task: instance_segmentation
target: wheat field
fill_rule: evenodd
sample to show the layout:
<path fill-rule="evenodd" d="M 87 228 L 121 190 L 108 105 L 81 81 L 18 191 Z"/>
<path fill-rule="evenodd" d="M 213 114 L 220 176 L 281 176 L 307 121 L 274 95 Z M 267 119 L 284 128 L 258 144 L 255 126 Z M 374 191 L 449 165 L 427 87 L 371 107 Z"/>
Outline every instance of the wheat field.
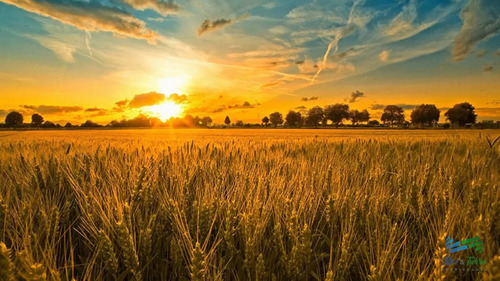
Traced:
<path fill-rule="evenodd" d="M 499 144 L 491 146 L 486 139 L 498 136 L 498 131 L 447 130 L 236 130 L 164 130 L 29 131 L 18 133 L 0 131 L 0 280 L 500 280 L 500 153 Z M 480 271 L 444 270 L 442 258 L 446 255 L 445 240 L 449 236 L 464 238 L 479 236 L 485 242 L 481 258 L 487 262 Z"/>

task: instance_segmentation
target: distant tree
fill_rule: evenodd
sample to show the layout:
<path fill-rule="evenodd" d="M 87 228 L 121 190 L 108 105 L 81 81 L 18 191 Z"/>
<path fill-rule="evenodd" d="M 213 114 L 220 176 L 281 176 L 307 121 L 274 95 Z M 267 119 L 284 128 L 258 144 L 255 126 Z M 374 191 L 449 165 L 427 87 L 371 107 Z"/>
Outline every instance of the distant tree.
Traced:
<path fill-rule="evenodd" d="M 184 126 L 189 127 L 191 127 L 200 123 L 196 123 L 195 117 L 194 119 L 190 114 L 186 114 L 188 115 L 185 115 L 182 121 L 183 121 L 184 125 Z"/>
<path fill-rule="evenodd" d="M 466 102 L 458 104 L 455 104 L 453 108 L 449 109 L 445 114 L 445 115 L 449 121 L 453 124 L 458 124 L 459 126 L 463 126 L 467 124 L 475 124 L 476 122 L 477 115 L 475 113 L 475 108 L 470 103 Z"/>
<path fill-rule="evenodd" d="M 22 126 L 23 124 L 23 116 L 21 113 L 13 111 L 6 115 L 5 122 L 7 126 L 12 127 Z"/>
<path fill-rule="evenodd" d="M 99 127 L 99 125 L 98 124 L 91 121 L 92 120 L 87 120 L 85 123 L 81 124 L 81 127 L 86 128 L 95 127 Z"/>
<path fill-rule="evenodd" d="M 69 123 L 66 123 L 64 127 L 66 128 L 70 128 L 74 126 L 72 124 L 68 122 Z M 114 121 L 117 122 L 115 119 Z M 112 122 L 110 124 L 114 122 L 112 121 Z"/>
<path fill-rule="evenodd" d="M 242 120 L 238 120 L 235 125 L 239 127 L 243 127 L 244 126 L 244 122 Z"/>
<path fill-rule="evenodd" d="M 40 115 L 36 113 L 31 116 L 31 125 L 34 127 L 39 127 L 43 124 L 44 120 L 44 118 Z"/>
<path fill-rule="evenodd" d="M 369 122 L 370 118 L 370 112 L 369 114 L 368 110 L 364 109 L 364 110 L 360 112 L 359 117 L 358 115 L 359 122 L 363 123 L 364 122 Z"/>
<path fill-rule="evenodd" d="M 392 127 L 395 124 L 403 124 L 404 122 L 404 111 L 402 107 L 395 105 L 388 105 L 384 110 L 381 119 L 384 123 L 390 123 Z"/>
<path fill-rule="evenodd" d="M 207 127 L 205 126 L 209 126 L 212 122 L 212 119 L 210 117 L 206 116 L 202 118 L 201 121 L 201 125 Z"/>
<path fill-rule="evenodd" d="M 230 116 L 226 116 L 224 122 L 228 127 L 231 123 L 231 121 L 229 117 Z"/>
<path fill-rule="evenodd" d="M 263 119 L 262 117 L 262 123 L 266 126 L 267 126 L 270 120 L 269 119 L 266 115 Z"/>
<path fill-rule="evenodd" d="M 350 117 L 349 110 L 349 106 L 346 104 L 335 104 L 333 105 L 329 105 L 325 108 L 324 112 L 327 119 L 332 121 L 332 123 L 336 125 L 337 128 L 341 122 L 345 119 L 349 119 Z"/>
<path fill-rule="evenodd" d="M 194 116 L 193 123 L 194 125 L 198 126 L 202 125 L 201 118 L 197 116 L 195 118 Z"/>
<path fill-rule="evenodd" d="M 283 118 L 282 114 L 278 112 L 275 112 L 270 114 L 270 121 L 276 128 L 279 125 L 283 124 Z"/>
<path fill-rule="evenodd" d="M 311 108 L 308 112 L 306 120 L 306 124 L 309 126 L 312 126 L 317 127 L 322 120 L 326 117 L 322 108 L 318 106 L 314 106 L 316 107 Z"/>
<path fill-rule="evenodd" d="M 50 121 L 45 121 L 42 126 L 44 128 L 55 128 L 57 127 L 56 124 Z"/>
<path fill-rule="evenodd" d="M 372 120 L 368 122 L 368 126 L 376 126 L 380 125 L 379 121 L 376 120 Z"/>
<path fill-rule="evenodd" d="M 410 117 L 411 117 L 411 123 L 416 124 L 426 124 L 430 126 L 434 123 L 437 123 L 439 119 L 440 114 L 440 110 L 433 104 L 421 104 L 413 110 Z"/>
<path fill-rule="evenodd" d="M 289 111 L 289 112 L 285 118 L 285 119 L 289 126 L 294 126 L 294 127 L 302 125 L 301 124 L 302 118 L 301 113 L 293 111 Z"/>

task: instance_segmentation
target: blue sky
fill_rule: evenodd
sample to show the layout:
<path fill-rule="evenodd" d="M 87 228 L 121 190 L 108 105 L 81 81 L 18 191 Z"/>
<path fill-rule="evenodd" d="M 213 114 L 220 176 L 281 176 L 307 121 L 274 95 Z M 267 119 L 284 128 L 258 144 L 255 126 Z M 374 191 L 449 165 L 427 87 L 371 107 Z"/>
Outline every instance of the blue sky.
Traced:
<path fill-rule="evenodd" d="M 455 103 L 469 101 L 476 106 L 480 118 L 500 120 L 500 77 L 498 73 L 500 58 L 500 0 L 401 1 L 347 0 L 295 1 L 175 1 L 144 0 L 82 1 L 56 0 L 0 0 L 0 85 L 4 89 L 0 95 L 0 115 L 12 109 L 21 109 L 29 113 L 42 109 L 55 121 L 90 118 L 103 122 L 148 112 L 146 108 L 117 108 L 116 102 L 134 99 L 138 94 L 161 93 L 168 97 L 175 92 L 185 96 L 182 106 L 185 113 L 214 116 L 217 121 L 226 115 L 252 122 L 275 110 L 284 111 L 347 101 L 354 91 L 364 93 L 349 106 L 372 109 L 374 118 L 380 114 L 377 104 L 405 104 L 409 108 L 420 103 L 434 103 L 441 108 L 451 107 Z"/>

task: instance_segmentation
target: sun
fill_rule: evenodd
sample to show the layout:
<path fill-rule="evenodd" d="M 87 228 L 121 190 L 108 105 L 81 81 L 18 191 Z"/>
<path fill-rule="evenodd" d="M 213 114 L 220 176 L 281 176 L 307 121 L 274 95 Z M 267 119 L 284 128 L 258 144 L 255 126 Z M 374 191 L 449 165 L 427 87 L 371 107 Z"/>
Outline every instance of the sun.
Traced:
<path fill-rule="evenodd" d="M 159 87 L 159 92 L 164 94 L 168 96 L 169 95 L 175 93 L 179 94 L 183 94 L 185 92 L 185 88 L 189 80 L 189 76 L 185 75 L 178 75 L 180 76 L 175 76 L 162 79 L 158 81 Z"/>
<path fill-rule="evenodd" d="M 164 122 L 170 118 L 179 116 L 182 112 L 182 106 L 171 101 L 167 101 L 165 102 L 157 105 L 151 106 L 147 109 L 151 114 L 153 116 L 157 117 Z"/>

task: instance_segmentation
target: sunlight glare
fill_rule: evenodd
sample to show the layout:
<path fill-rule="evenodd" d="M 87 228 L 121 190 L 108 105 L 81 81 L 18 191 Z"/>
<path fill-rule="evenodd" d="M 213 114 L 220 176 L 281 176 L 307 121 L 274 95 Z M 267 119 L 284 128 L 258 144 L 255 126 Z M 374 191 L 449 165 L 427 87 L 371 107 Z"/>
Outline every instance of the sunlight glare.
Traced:
<path fill-rule="evenodd" d="M 157 117 L 164 122 L 170 118 L 173 117 L 178 117 L 182 112 L 182 106 L 171 101 L 167 101 L 159 105 L 150 106 L 148 109 L 149 112 L 151 112 L 151 115 Z"/>
<path fill-rule="evenodd" d="M 175 93 L 180 94 L 184 94 L 185 90 L 185 87 L 188 82 L 189 78 L 187 75 L 178 75 L 180 76 L 175 76 L 162 79 L 158 81 L 159 85 L 159 92 L 164 94 L 168 96 L 169 95 Z"/>

